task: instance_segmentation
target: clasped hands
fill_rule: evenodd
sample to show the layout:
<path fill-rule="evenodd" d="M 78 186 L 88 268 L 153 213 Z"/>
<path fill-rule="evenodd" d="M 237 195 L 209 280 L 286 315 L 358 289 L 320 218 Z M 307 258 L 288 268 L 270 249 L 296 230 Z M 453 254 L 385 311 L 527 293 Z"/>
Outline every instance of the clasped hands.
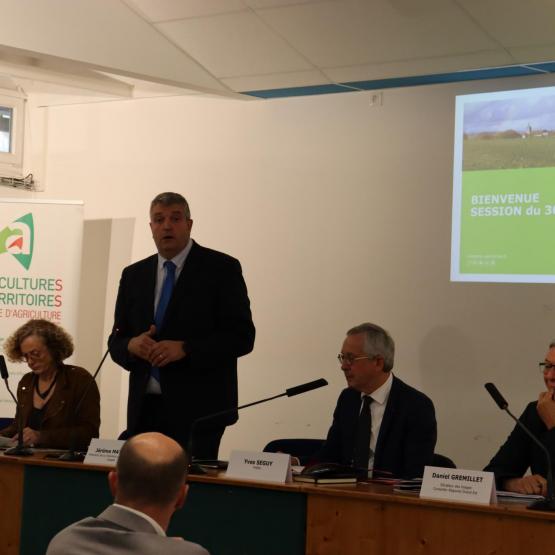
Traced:
<path fill-rule="evenodd" d="M 184 342 L 175 340 L 165 340 L 157 341 L 153 338 L 156 333 L 156 327 L 151 324 L 150 329 L 135 337 L 131 338 L 128 344 L 128 351 L 135 356 L 149 362 L 152 366 L 163 367 L 170 363 L 181 359 L 185 357 Z"/>
<path fill-rule="evenodd" d="M 547 482 L 545 478 L 537 473 L 533 475 L 529 475 L 519 478 L 512 478 L 504 480 L 503 488 L 507 491 L 530 495 L 540 495 L 545 496 L 547 493 Z"/>
<path fill-rule="evenodd" d="M 24 427 L 22 433 L 22 441 L 24 446 L 30 446 L 32 447 L 40 443 L 40 432 L 39 432 L 28 427 Z M 13 442 L 18 442 L 18 434 L 16 434 L 11 438 Z"/>

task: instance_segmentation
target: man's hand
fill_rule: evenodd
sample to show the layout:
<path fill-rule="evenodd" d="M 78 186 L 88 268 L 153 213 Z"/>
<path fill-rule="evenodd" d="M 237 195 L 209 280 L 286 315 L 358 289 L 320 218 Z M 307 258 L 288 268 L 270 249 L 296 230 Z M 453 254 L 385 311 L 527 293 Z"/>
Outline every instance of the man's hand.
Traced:
<path fill-rule="evenodd" d="M 40 433 L 26 426 L 23 430 L 23 442 L 24 446 L 32 446 L 36 445 L 40 443 Z M 16 442 L 18 441 L 18 433 L 11 438 L 11 439 Z"/>
<path fill-rule="evenodd" d="M 147 331 L 135 337 L 131 338 L 128 344 L 128 351 L 135 356 L 145 360 L 150 361 L 150 358 L 152 350 L 156 345 L 156 341 L 152 338 L 156 332 L 156 327 L 152 324 Z"/>
<path fill-rule="evenodd" d="M 159 367 L 163 367 L 172 362 L 180 360 L 186 356 L 184 348 L 184 341 L 167 340 L 163 340 L 156 343 L 152 349 L 148 361 L 154 366 Z"/>
<path fill-rule="evenodd" d="M 515 478 L 504 480 L 503 488 L 507 491 L 525 494 L 546 495 L 547 491 L 547 481 L 543 476 L 537 474 L 528 476 L 520 478 Z"/>
<path fill-rule="evenodd" d="M 553 391 L 551 390 L 545 391 L 547 392 L 540 393 L 537 405 L 537 410 L 540 417 L 546 426 L 549 431 L 555 426 L 555 401 L 553 398 Z"/>

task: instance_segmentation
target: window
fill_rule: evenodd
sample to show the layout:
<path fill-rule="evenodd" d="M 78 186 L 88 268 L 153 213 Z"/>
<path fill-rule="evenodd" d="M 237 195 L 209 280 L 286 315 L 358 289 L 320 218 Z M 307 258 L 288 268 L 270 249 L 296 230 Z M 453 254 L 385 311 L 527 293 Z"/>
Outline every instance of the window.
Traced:
<path fill-rule="evenodd" d="M 0 109 L 0 153 L 10 153 L 12 148 L 12 144 L 13 138 L 12 130 L 13 114 L 14 110 L 12 108 L 1 106 Z"/>
<path fill-rule="evenodd" d="M 0 91 L 0 175 L 3 175 L 7 172 L 11 174 L 14 172 L 21 173 L 23 161 L 23 149 L 25 110 L 25 100 L 24 95 L 14 91 L 6 91 Z"/>

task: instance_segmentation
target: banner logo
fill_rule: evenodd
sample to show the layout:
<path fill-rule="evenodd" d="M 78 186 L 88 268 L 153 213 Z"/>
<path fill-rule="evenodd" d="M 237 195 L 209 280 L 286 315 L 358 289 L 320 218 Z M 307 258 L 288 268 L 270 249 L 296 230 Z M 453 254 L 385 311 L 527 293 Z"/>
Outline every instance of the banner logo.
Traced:
<path fill-rule="evenodd" d="M 34 244 L 34 225 L 32 213 L 28 213 L 13 222 L 0 231 L 0 254 L 9 253 L 28 271 L 32 260 Z"/>

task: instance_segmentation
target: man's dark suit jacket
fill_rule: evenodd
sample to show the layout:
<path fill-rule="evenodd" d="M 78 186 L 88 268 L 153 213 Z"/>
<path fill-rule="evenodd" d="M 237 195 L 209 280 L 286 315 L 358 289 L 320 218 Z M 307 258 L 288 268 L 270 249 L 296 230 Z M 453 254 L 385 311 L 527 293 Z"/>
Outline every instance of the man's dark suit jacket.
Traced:
<path fill-rule="evenodd" d="M 422 477 L 424 466 L 431 464 L 437 437 L 437 428 L 433 403 L 427 396 L 413 388 L 394 376 L 392 385 L 377 439 L 373 467 L 377 475 L 379 471 L 390 473 L 395 477 L 404 478 Z M 361 404 L 361 395 L 359 391 L 347 387 L 340 394 L 333 417 L 333 422 L 324 445 L 315 456 L 316 460 L 324 462 L 334 462 L 346 465 L 352 465 L 356 436 L 356 430 Z"/>
<path fill-rule="evenodd" d="M 539 474 L 546 477 L 547 465 L 545 454 L 519 426 L 515 425 L 513 430 L 505 442 L 484 470 L 494 472 L 498 489 L 503 489 L 503 484 L 506 479 L 522 477 L 530 467 L 532 474 Z M 551 458 L 555 461 L 555 428 L 548 431 L 537 411 L 537 401 L 529 403 L 519 419 L 544 445 L 549 450 Z"/>
<path fill-rule="evenodd" d="M 190 424 L 195 418 L 236 407 L 238 402 L 237 385 L 237 358 L 248 353 L 253 349 L 255 334 L 247 291 L 239 261 L 227 255 L 193 243 L 173 291 L 161 330 L 157 330 L 156 340 L 179 340 L 185 342 L 186 357 L 162 367 L 160 373 L 160 385 L 166 414 L 173 427 L 172 437 L 186 446 Z M 154 255 L 123 269 L 115 310 L 114 330 L 110 351 L 113 360 L 130 372 L 127 418 L 129 435 L 136 433 L 146 386 L 150 376 L 150 364 L 130 354 L 127 349 L 129 339 L 148 330 L 154 322 L 154 296 L 158 257 Z M 237 422 L 236 411 L 211 424 L 224 426 Z"/>

